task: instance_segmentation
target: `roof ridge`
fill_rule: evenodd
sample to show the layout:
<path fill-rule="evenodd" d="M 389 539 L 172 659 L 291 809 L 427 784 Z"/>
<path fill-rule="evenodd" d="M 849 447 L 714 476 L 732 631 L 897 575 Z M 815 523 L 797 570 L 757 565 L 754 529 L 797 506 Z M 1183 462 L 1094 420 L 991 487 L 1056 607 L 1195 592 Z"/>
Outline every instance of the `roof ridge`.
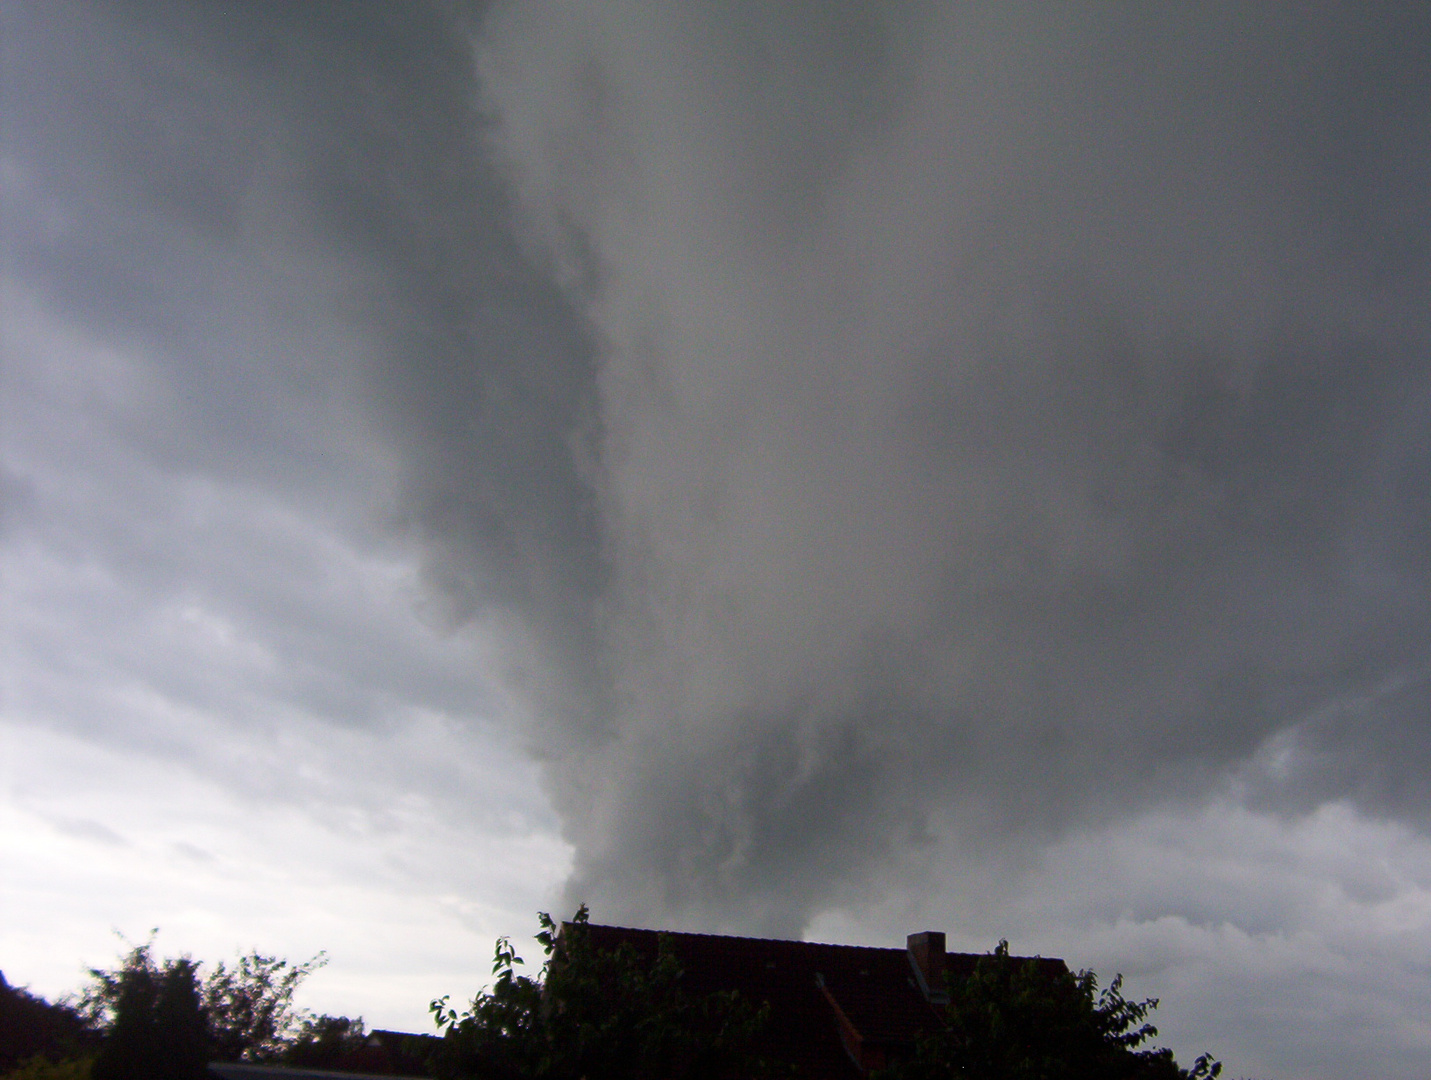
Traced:
<path fill-rule="evenodd" d="M 645 934 L 668 935 L 676 937 L 717 939 L 727 941 L 740 941 L 799 946 L 861 950 L 875 952 L 891 952 L 906 953 L 905 947 L 859 945 L 830 942 L 807 941 L 802 939 L 777 938 L 692 931 L 660 930 L 647 927 L 634 927 L 611 924 L 586 923 L 589 928 L 596 929 L 624 931 Z M 569 922 L 562 925 L 573 925 Z"/>

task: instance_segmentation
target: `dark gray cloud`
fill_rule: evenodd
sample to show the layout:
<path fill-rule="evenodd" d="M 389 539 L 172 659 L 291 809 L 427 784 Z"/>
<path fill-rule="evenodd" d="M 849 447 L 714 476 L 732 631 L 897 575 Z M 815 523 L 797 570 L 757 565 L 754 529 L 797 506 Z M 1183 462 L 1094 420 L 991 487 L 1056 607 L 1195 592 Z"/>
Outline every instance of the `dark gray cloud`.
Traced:
<path fill-rule="evenodd" d="M 1298 907 L 1316 881 L 1349 880 L 1309 837 L 1382 838 L 1410 866 L 1426 819 L 1426 731 L 1431 131 L 1423 69 L 1431 23 L 1411 9 L 915 7 L 539 8 L 379 3 L 12 5 L 3 12 L 4 498 L 9 706 L 21 720 L 216 775 L 235 754 L 232 789 L 395 830 L 410 796 L 476 832 L 531 829 L 502 815 L 528 798 L 499 769 L 424 750 L 377 760 L 343 741 L 428 730 L 482 759 L 495 717 L 535 756 L 577 862 L 566 892 L 608 919 L 786 934 L 828 925 L 891 933 L 961 902 L 970 933 L 1050 925 L 1112 958 L 1146 934 L 1181 973 L 1249 934 L 1258 979 L 1281 931 L 1337 936 Z M 1266 850 L 1310 866 L 1211 900 L 1192 879 Z M 1146 822 L 1213 814 L 1217 852 Z M 303 743 L 307 774 L 274 764 L 285 737 Z M 1352 898 L 1344 918 L 1391 921 L 1374 898 Z M 1095 867 L 1104 844 L 1126 844 L 1100 894 Z M 1166 888 L 1135 873 L 1142 859 L 1185 875 Z M 217 851 L 207 838 L 172 837 L 164 851 Z M 1230 1016 L 1213 976 L 1187 984 Z M 1421 895 L 1410 876 L 1387 885 L 1388 904 Z M 1238 848 L 1246 821 L 1271 838 Z"/>
<path fill-rule="evenodd" d="M 521 295 L 560 296 L 510 253 L 496 187 L 469 153 L 479 133 L 470 60 L 470 16 L 454 7 L 374 5 L 9 4 L 0 36 L 0 312 L 3 490 L 0 771 L 8 971 L 53 994 L 71 991 L 87 965 L 111 960 L 110 929 L 166 928 L 170 947 L 212 957 L 254 943 L 298 957 L 329 948 L 345 993 L 316 1005 L 418 1029 L 433 992 L 469 993 L 496 934 L 511 931 L 540 906 L 569 861 L 532 771 L 499 721 L 530 711 L 504 687 L 496 600 L 484 607 L 423 580 L 424 539 L 461 557 L 427 559 L 435 581 L 494 580 L 476 558 L 492 538 L 446 529 L 459 462 L 434 443 L 439 480 L 422 485 L 429 425 L 466 424 L 464 390 L 492 382 L 455 361 L 478 307 L 518 357 L 530 342 L 560 340 L 558 320 L 521 315 Z M 49 823 L 95 821 L 130 844 L 112 851 Z M 497 454 L 507 488 L 520 498 L 512 455 Z"/>
<path fill-rule="evenodd" d="M 423 717 L 442 716 L 483 731 L 502 710 L 503 691 L 479 671 L 490 634 L 460 630 L 412 573 L 411 539 L 430 509 L 404 475 L 423 466 L 402 456 L 422 435 L 385 396 L 393 365 L 451 362 L 441 295 L 413 269 L 423 256 L 409 226 L 433 217 L 399 212 L 401 177 L 463 208 L 468 237 L 499 216 L 453 173 L 463 147 L 427 156 L 473 114 L 465 16 L 429 7 L 397 17 L 383 5 L 319 9 L 161 5 L 17 5 L 6 10 L 3 177 L 5 477 L 7 707 L 13 720 L 55 725 L 213 774 L 233 749 L 206 721 L 249 734 L 265 761 L 287 727 L 318 720 L 380 737 Z M 227 782 L 256 796 L 322 801 L 294 761 L 231 772 Z M 428 764 L 390 770 L 449 802 L 457 816 L 486 821 L 489 806 L 467 800 L 465 770 Z M 390 776 L 366 793 L 351 776 L 357 802 L 378 805 Z M 493 262 L 494 239 L 470 257 Z M 421 326 L 442 346 L 424 347 Z"/>
<path fill-rule="evenodd" d="M 750 8 L 705 14 L 503 12 L 481 53 L 505 149 L 537 244 L 547 246 L 599 335 L 599 467 L 593 475 L 610 566 L 598 644 L 614 684 L 615 732 L 596 746 L 575 738 L 550 773 L 580 859 L 573 891 L 630 912 L 794 931 L 840 882 L 869 877 L 904 843 L 999 844 L 1199 789 L 1329 703 L 1422 668 L 1427 630 L 1413 483 L 1424 458 L 1427 114 L 1413 96 L 1424 18 L 1300 12 L 1056 12 L 1003 8 L 798 19 Z M 1420 754 L 1321 725 L 1346 775 L 1404 774 L 1376 783 L 1378 805 L 1419 816 Z M 1390 730 L 1415 732 L 1420 707 L 1413 690 Z M 949 810 L 955 835 L 928 836 L 931 809 Z M 1372 790 L 1328 775 L 1321 797 Z"/>

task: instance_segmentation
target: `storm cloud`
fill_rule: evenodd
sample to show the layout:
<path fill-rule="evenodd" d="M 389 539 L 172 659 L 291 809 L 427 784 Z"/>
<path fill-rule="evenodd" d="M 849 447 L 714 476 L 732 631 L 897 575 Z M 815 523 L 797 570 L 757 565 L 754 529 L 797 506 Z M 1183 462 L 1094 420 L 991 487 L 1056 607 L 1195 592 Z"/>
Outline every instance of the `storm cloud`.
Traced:
<path fill-rule="evenodd" d="M 794 933 L 845 883 L 876 877 L 912 845 L 1001 846 L 1214 787 L 1276 739 L 1291 755 L 1258 792 L 1274 806 L 1349 796 L 1377 812 L 1424 815 L 1425 558 L 1427 114 L 1413 93 L 1426 21 L 1266 9 L 1203 12 L 995 9 L 770 11 L 761 6 L 679 11 L 502 9 L 479 39 L 480 72 L 496 118 L 491 138 L 515 181 L 529 244 L 548 257 L 593 342 L 595 423 L 572 425 L 573 468 L 592 492 L 603 568 L 590 644 L 610 688 L 604 724 L 562 719 L 543 742 L 551 790 L 578 851 L 573 893 L 630 915 Z"/>
<path fill-rule="evenodd" d="M 234 798 L 386 840 L 394 882 L 445 896 L 484 888 L 449 855 L 470 839 L 492 881 L 557 877 L 604 922 L 888 942 L 928 920 L 970 949 L 1022 932 L 1033 947 L 1123 969 L 1190 1003 L 1186 1030 L 1233 1043 L 1253 1066 L 1316 1071 L 1277 1034 L 1307 1025 L 1289 995 L 1273 996 L 1250 1033 L 1225 1030 L 1272 981 L 1291 979 L 1333 1013 L 1399 962 L 1357 1052 L 1413 1076 L 1431 1038 L 1392 1006 L 1426 960 L 1431 572 L 1431 99 L 1424 70 L 1431 18 L 1413 8 L 760 5 L 147 4 L 7 6 L 3 43 L 4 503 L 7 729 L 184 769 Z M 206 853 L 220 842 L 111 818 L 78 795 L 51 803 L 15 779 L 14 797 L 64 838 L 122 849 L 151 827 L 173 850 Z M 399 838 L 430 828 L 446 845 L 402 855 Z M 499 903 L 485 895 L 462 919 L 485 932 Z"/>

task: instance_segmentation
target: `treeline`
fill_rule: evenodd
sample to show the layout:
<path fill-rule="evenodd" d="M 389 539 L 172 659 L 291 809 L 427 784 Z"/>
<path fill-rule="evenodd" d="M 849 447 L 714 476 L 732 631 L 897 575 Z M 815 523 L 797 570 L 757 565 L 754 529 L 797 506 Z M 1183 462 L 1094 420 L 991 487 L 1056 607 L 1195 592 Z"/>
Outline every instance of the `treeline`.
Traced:
<path fill-rule="evenodd" d="M 583 905 L 558 942 L 553 919 L 542 913 L 537 937 L 547 956 L 539 974 L 532 978 L 515 972 L 521 961 L 505 938 L 498 941 L 493 965 L 494 985 L 459 1013 L 441 998 L 430 1006 L 445 1037 L 431 1064 L 439 1080 L 579 1080 L 598 1077 L 625 1080 L 717 1080 L 791 1077 L 791 1066 L 762 1055 L 768 1010 L 729 992 L 693 997 L 682 988 L 680 965 L 663 944 L 653 962 L 625 945 L 610 951 L 595 950 L 584 931 L 588 911 Z M 1219 1077 L 1223 1066 L 1205 1053 L 1187 1069 L 1179 1066 L 1170 1050 L 1148 1047 L 1158 1030 L 1149 1020 L 1157 1000 L 1129 1001 L 1121 993 L 1121 976 L 1100 992 L 1093 972 L 1051 974 L 1039 962 L 1011 958 L 1003 941 L 966 979 L 949 987 L 950 1001 L 938 1025 L 919 1040 L 908 1057 L 874 1074 L 873 1080 L 1208 1080 Z"/>
<path fill-rule="evenodd" d="M 536 975 L 518 974 L 522 961 L 506 938 L 496 944 L 492 985 L 458 1011 L 445 996 L 430 1003 L 440 1037 L 416 1038 L 398 1071 L 446 1080 L 706 1080 L 792 1076 L 791 1066 L 762 1056 L 770 1009 L 731 992 L 695 995 L 684 990 L 680 965 L 664 944 L 653 960 L 624 946 L 611 951 L 592 948 L 584 906 L 558 940 L 556 922 L 542 913 L 537 938 L 547 955 Z M 385 1072 L 394 1070 L 364 1059 L 367 1035 L 362 1019 L 316 1015 L 293 1005 L 294 991 L 326 959 L 321 955 L 299 965 L 255 952 L 207 971 L 188 957 L 156 960 L 151 942 L 134 948 L 114 970 L 93 969 L 84 993 L 54 1004 L 0 981 L 0 1080 L 200 1080 L 210 1061 L 265 1063 L 322 1069 Z M 1011 958 L 1003 942 L 965 980 L 949 987 L 948 1009 L 905 1058 L 877 1074 L 879 1080 L 1213 1080 L 1222 1066 L 1206 1054 L 1184 1069 L 1169 1050 L 1149 1047 L 1157 1029 L 1147 1020 L 1158 1002 L 1126 1000 L 1118 978 L 1101 991 L 1092 972 L 1049 974 L 1049 968 Z"/>
<path fill-rule="evenodd" d="M 230 965 L 221 961 L 204 976 L 200 965 L 188 957 L 155 959 L 152 941 L 134 947 L 116 969 L 90 969 L 90 983 L 79 996 L 53 1003 L 7 983 L 0 974 L 0 1076 L 7 1080 L 194 1080 L 205 1075 L 209 1061 L 269 1063 L 321 1068 L 343 1067 L 348 1059 L 360 1057 L 366 1033 L 362 1019 L 313 1014 L 294 1005 L 293 994 L 306 977 L 327 962 L 322 954 L 298 965 L 254 951 Z"/>

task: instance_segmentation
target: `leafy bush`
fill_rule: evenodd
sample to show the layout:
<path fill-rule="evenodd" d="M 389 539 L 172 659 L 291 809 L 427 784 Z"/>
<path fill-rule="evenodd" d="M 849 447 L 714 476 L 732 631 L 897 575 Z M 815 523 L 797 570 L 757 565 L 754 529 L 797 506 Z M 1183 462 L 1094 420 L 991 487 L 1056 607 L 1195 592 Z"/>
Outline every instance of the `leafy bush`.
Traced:
<path fill-rule="evenodd" d="M 313 1028 L 314 1018 L 293 1006 L 293 994 L 304 979 L 327 962 L 323 953 L 303 963 L 292 965 L 287 961 L 253 952 L 244 956 L 231 969 L 220 961 L 203 985 L 203 1004 L 208 1020 L 209 1033 L 215 1059 L 231 1061 L 274 1061 L 285 1056 L 298 1038 Z M 341 1017 L 345 1031 L 353 1022 Z"/>
<path fill-rule="evenodd" d="M 316 1016 L 294 1005 L 293 995 L 304 979 L 327 962 L 322 954 L 298 965 L 253 951 L 231 966 L 220 961 L 201 982 L 198 964 L 187 956 L 157 960 L 153 954 L 151 941 L 134 947 L 114 970 L 90 969 L 91 983 L 80 999 L 80 1016 L 103 1037 L 90 1080 L 119 1080 L 133 1076 L 175 1080 L 203 1075 L 209 1060 L 316 1064 L 334 1060 L 361 1042 L 364 1022 L 359 1018 Z"/>
<path fill-rule="evenodd" d="M 365 1041 L 365 1027 L 361 1018 L 322 1016 L 305 1018 L 296 1035 L 283 1051 L 282 1060 L 285 1064 L 316 1069 L 331 1069 L 343 1063 L 344 1059 L 360 1051 Z"/>
<path fill-rule="evenodd" d="M 588 912 L 584 904 L 559 936 L 552 917 L 542 912 L 538 937 L 547 957 L 538 979 L 515 973 L 522 961 L 506 938 L 497 940 L 492 990 L 479 994 L 461 1015 L 443 997 L 430 1006 L 445 1041 L 434 1062 L 436 1074 L 446 1080 L 517 1080 L 523 1078 L 570 1080 L 586 1077 L 638 1080 L 702 1080 L 762 1074 L 756 1042 L 768 1016 L 731 993 L 692 995 L 683 991 L 680 965 L 663 942 L 654 961 L 641 958 L 627 945 L 612 951 L 594 948 L 587 933 Z"/>
<path fill-rule="evenodd" d="M 200 1080 L 206 1073 L 210 1041 L 195 962 L 186 957 L 155 963 L 147 945 L 136 947 L 121 968 L 113 972 L 91 970 L 94 982 L 84 999 L 84 1007 L 96 1023 L 104 1028 L 105 1036 L 91 1071 L 91 1080 Z"/>
<path fill-rule="evenodd" d="M 62 1062 L 87 1061 L 98 1041 L 80 1011 L 67 1003 L 51 1003 L 25 989 L 11 986 L 0 973 L 0 1075 L 9 1080 L 11 1074 L 20 1069 L 25 1077 L 37 1076 L 46 1068 L 55 1067 Z"/>
<path fill-rule="evenodd" d="M 938 1031 L 922 1041 L 914 1059 L 883 1072 L 880 1080 L 927 1080 L 956 1076 L 970 1080 L 1211 1080 L 1221 1073 L 1221 1065 L 1204 1053 L 1189 1070 L 1178 1067 L 1170 1050 L 1142 1048 L 1158 1031 L 1148 1020 L 1158 1000 L 1130 1001 L 1121 996 L 1121 975 L 1099 994 L 1096 976 L 1090 970 L 1074 974 L 1065 968 L 1053 969 L 1035 960 L 1020 962 L 1009 956 L 1008 943 L 1002 940 L 991 955 L 981 959 L 969 979 L 949 985 L 950 1001 Z"/>

